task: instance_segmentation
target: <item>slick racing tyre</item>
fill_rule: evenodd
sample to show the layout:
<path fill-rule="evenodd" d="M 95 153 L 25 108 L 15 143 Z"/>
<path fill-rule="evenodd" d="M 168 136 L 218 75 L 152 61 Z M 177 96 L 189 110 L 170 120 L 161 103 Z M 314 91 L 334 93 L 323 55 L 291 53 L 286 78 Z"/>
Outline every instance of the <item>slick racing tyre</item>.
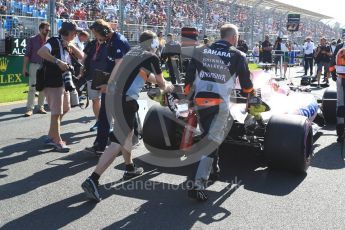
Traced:
<path fill-rule="evenodd" d="M 313 149 L 312 147 L 313 143 L 313 137 L 311 124 L 306 117 L 295 115 L 280 115 L 276 116 L 272 116 L 269 121 L 266 128 L 264 144 L 264 154 L 268 162 L 269 167 L 276 169 L 279 169 L 297 172 L 306 172 L 311 160 Z"/>

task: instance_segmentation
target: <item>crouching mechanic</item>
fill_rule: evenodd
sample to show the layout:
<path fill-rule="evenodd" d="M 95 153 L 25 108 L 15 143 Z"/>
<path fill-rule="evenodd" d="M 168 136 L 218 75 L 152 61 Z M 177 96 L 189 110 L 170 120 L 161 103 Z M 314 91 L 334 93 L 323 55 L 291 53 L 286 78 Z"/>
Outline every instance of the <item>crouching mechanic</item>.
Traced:
<path fill-rule="evenodd" d="M 338 138 L 337 137 L 337 142 L 343 142 L 344 140 L 344 133 L 345 103 L 345 42 L 343 41 L 342 43 L 338 44 L 334 52 L 333 56 L 331 60 L 331 64 L 329 70 L 331 74 L 333 80 L 336 81 L 337 89 L 337 112 L 336 110 L 337 121 L 336 130 Z M 345 40 L 345 35 L 343 35 L 343 39 Z"/>
<path fill-rule="evenodd" d="M 115 159 L 121 151 L 124 158 L 126 170 L 124 176 L 125 180 L 141 175 L 144 171 L 142 167 L 137 167 L 133 164 L 131 152 L 134 129 L 135 115 L 139 108 L 138 102 L 139 94 L 147 81 L 158 85 L 163 90 L 170 93 L 175 87 L 164 80 L 160 66 L 160 61 L 155 52 L 159 46 L 159 42 L 156 34 L 151 31 L 144 31 L 139 37 L 140 46 L 134 48 L 125 55 L 120 65 L 115 66 L 108 83 L 106 103 L 107 115 L 110 115 L 109 120 L 114 119 L 114 132 L 110 137 L 111 143 L 102 155 L 93 173 L 83 182 L 82 187 L 86 193 L 87 197 L 98 202 L 100 199 L 98 188 L 99 178 Z"/>
<path fill-rule="evenodd" d="M 207 146 L 203 146 L 202 151 L 205 151 L 202 156 L 194 179 L 193 187 L 189 189 L 188 196 L 199 201 L 204 201 L 208 199 L 205 189 L 211 173 L 219 173 L 219 169 L 218 162 L 219 158 L 218 153 L 218 148 L 228 133 L 229 129 L 230 115 L 230 95 L 234 88 L 237 76 L 239 77 L 239 81 L 243 91 L 249 94 L 253 92 L 253 86 L 250 77 L 250 73 L 245 54 L 236 49 L 238 38 L 238 27 L 232 24 L 226 24 L 221 27 L 220 32 L 221 39 L 208 47 L 196 48 L 190 64 L 186 74 L 186 81 L 185 92 L 190 91 L 189 96 L 194 98 L 194 102 L 198 116 L 198 121 L 203 133 Z"/>

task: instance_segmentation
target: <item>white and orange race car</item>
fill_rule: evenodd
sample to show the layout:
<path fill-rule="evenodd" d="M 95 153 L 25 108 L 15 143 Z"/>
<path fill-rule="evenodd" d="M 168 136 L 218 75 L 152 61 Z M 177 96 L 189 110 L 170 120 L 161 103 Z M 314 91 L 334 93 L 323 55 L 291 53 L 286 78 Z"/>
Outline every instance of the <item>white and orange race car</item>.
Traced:
<path fill-rule="evenodd" d="M 314 137 L 320 128 L 327 122 L 335 122 L 336 98 L 336 92 L 329 90 L 325 92 L 322 100 L 318 100 L 310 93 L 303 92 L 300 88 L 288 85 L 282 81 L 275 80 L 275 76 L 268 71 L 260 71 L 252 73 L 252 81 L 257 95 L 251 103 L 251 108 L 255 110 L 249 113 L 246 95 L 242 93 L 238 81 L 233 93 L 229 119 L 223 122 L 229 122 L 229 131 L 223 143 L 254 147 L 263 153 L 270 167 L 301 172 L 305 172 L 309 165 L 313 152 Z M 193 107 L 183 97 L 183 93 L 181 92 L 164 96 L 164 106 L 158 105 L 152 106 L 147 113 L 143 126 L 143 140 L 146 148 L 155 154 L 167 150 L 176 151 L 170 154 L 186 154 L 193 151 L 193 145 L 190 140 L 194 143 L 198 143 L 203 136 L 196 124 L 196 117 L 193 111 Z M 160 91 L 152 90 L 148 92 L 149 98 L 156 98 Z"/>

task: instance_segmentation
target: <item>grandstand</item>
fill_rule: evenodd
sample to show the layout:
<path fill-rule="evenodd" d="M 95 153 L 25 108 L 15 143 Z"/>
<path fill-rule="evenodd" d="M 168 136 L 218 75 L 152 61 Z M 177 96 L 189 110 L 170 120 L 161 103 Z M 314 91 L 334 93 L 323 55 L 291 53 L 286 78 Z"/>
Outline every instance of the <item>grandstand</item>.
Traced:
<path fill-rule="evenodd" d="M 300 42 L 307 36 L 312 36 L 316 40 L 323 35 L 329 38 L 338 37 L 340 28 L 328 26 L 321 19 L 331 19 L 327 16 L 295 7 L 273 0 L 179 0 L 175 1 L 169 0 L 60 0 L 53 1 L 43 0 L 0 0 L 0 39 L 4 39 L 6 36 L 27 37 L 37 32 L 38 25 L 43 19 L 51 22 L 55 34 L 62 21 L 69 18 L 78 21 L 81 27 L 87 28 L 87 25 L 97 18 L 101 18 L 114 23 L 118 22 L 118 29 L 127 36 L 130 41 L 136 41 L 139 33 L 147 28 L 156 31 L 172 32 L 179 36 L 181 27 L 186 26 L 196 27 L 202 34 L 206 34 L 211 37 L 218 36 L 217 29 L 226 22 L 231 22 L 239 26 L 243 38 L 251 45 L 256 42 L 263 39 L 265 33 L 273 37 L 291 34 L 286 30 L 287 13 L 296 13 L 301 14 L 301 23 L 300 30 L 292 35 L 295 42 Z"/>

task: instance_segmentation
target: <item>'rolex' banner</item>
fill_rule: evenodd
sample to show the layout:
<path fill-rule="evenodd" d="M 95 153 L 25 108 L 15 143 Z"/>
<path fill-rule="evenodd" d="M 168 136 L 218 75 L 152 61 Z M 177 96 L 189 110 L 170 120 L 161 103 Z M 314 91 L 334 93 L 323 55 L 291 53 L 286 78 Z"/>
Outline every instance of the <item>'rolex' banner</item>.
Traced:
<path fill-rule="evenodd" d="M 0 55 L 0 86 L 8 85 L 13 84 L 28 83 L 28 77 L 23 76 L 22 72 L 23 62 L 24 57 L 22 56 L 10 56 Z"/>

